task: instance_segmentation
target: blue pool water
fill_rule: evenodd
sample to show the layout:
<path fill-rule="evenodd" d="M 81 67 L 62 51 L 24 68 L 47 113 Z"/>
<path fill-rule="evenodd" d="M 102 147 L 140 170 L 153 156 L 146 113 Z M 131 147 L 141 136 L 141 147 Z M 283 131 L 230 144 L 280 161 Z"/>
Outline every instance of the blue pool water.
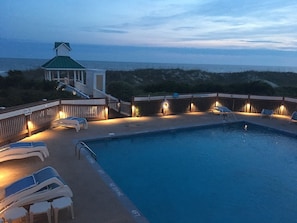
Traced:
<path fill-rule="evenodd" d="M 86 142 L 97 154 L 99 163 L 113 180 L 147 218 L 152 223 L 158 223 L 169 222 L 173 223 L 220 222 L 236 223 L 265 222 L 297 222 L 297 140 L 295 139 L 255 125 L 248 124 L 248 131 L 244 130 L 243 123 L 232 124 L 213 127 L 171 131 L 105 140 Z"/>

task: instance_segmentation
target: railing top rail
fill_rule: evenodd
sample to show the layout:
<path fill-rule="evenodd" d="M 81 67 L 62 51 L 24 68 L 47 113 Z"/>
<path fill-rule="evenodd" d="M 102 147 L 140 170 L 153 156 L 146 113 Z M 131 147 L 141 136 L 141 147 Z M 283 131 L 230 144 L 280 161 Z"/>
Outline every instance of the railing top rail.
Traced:
<path fill-rule="evenodd" d="M 254 95 L 250 95 L 250 99 L 266 100 L 282 100 L 283 98 L 284 97 L 276 96 L 264 96 Z"/>
<path fill-rule="evenodd" d="M 61 100 L 61 105 L 104 105 L 106 104 L 106 100 L 103 98 L 95 98 L 91 99 L 75 99 L 77 100 L 69 99 Z"/>
<path fill-rule="evenodd" d="M 293 98 L 285 97 L 284 100 L 285 101 L 297 103 L 297 99 L 295 98 Z"/>
<path fill-rule="evenodd" d="M 33 112 L 42 110 L 57 106 L 59 105 L 59 101 L 53 101 L 55 102 L 43 103 L 38 105 L 25 107 L 17 109 L 18 110 L 10 109 L 3 109 L 2 113 L 0 113 L 0 120 L 16 116 L 23 115 L 28 115 L 32 113 Z"/>

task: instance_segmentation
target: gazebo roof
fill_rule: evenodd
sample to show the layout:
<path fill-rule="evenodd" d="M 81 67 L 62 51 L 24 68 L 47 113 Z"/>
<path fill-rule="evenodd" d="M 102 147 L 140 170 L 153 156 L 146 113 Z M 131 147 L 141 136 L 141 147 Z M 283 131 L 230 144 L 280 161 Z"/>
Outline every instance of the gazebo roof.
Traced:
<path fill-rule="evenodd" d="M 85 67 L 68 56 L 56 56 L 41 66 L 41 68 L 48 70 L 85 70 Z"/>

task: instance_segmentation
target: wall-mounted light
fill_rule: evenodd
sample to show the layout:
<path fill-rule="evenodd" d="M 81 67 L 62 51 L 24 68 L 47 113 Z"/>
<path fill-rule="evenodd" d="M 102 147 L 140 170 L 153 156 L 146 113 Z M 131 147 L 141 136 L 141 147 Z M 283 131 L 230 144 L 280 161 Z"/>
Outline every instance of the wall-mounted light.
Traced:
<path fill-rule="evenodd" d="M 169 107 L 169 104 L 167 100 L 165 100 L 164 102 L 163 100 L 162 107 L 162 111 L 163 115 L 166 115 L 167 112 Z"/>
<path fill-rule="evenodd" d="M 139 117 L 140 115 L 139 108 L 134 105 L 132 105 L 131 109 L 132 107 L 132 112 L 131 110 L 132 113 L 132 117 Z"/>
<path fill-rule="evenodd" d="M 282 104 L 279 109 L 280 109 L 280 115 L 283 115 L 285 108 L 286 107 Z"/>
<path fill-rule="evenodd" d="M 108 107 L 105 107 L 105 119 L 108 119 Z"/>
<path fill-rule="evenodd" d="M 194 108 L 195 106 L 193 102 L 191 102 L 190 105 L 190 113 Z"/>
<path fill-rule="evenodd" d="M 132 110 L 131 113 L 132 111 L 132 116 L 135 116 L 135 105 L 132 105 L 131 110 Z"/>
<path fill-rule="evenodd" d="M 163 109 L 168 109 L 169 105 L 167 101 L 163 102 Z"/>
<path fill-rule="evenodd" d="M 137 109 L 135 105 L 131 105 L 133 106 L 131 107 L 132 111 L 131 111 L 132 113 L 132 117 L 136 117 L 138 115 L 136 113 Z"/>
<path fill-rule="evenodd" d="M 251 106 L 250 102 L 249 104 L 248 102 L 246 105 L 246 112 L 250 112 Z"/>
<path fill-rule="evenodd" d="M 27 125 L 29 130 L 32 130 L 33 129 L 33 125 L 32 121 L 28 120 L 30 121 L 27 121 Z"/>
<path fill-rule="evenodd" d="M 66 118 L 66 113 L 62 111 L 59 111 L 59 115 L 58 113 L 59 119 L 61 119 Z"/>

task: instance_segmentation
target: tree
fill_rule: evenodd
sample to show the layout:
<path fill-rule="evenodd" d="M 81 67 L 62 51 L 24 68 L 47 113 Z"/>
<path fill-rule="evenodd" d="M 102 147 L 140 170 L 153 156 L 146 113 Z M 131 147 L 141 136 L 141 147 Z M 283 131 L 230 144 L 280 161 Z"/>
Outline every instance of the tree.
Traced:
<path fill-rule="evenodd" d="M 121 81 L 113 81 L 115 82 L 111 82 L 107 87 L 107 92 L 113 96 L 122 100 L 127 101 L 131 101 L 131 99 L 134 95 L 134 93 L 133 86 L 125 82 Z"/>

